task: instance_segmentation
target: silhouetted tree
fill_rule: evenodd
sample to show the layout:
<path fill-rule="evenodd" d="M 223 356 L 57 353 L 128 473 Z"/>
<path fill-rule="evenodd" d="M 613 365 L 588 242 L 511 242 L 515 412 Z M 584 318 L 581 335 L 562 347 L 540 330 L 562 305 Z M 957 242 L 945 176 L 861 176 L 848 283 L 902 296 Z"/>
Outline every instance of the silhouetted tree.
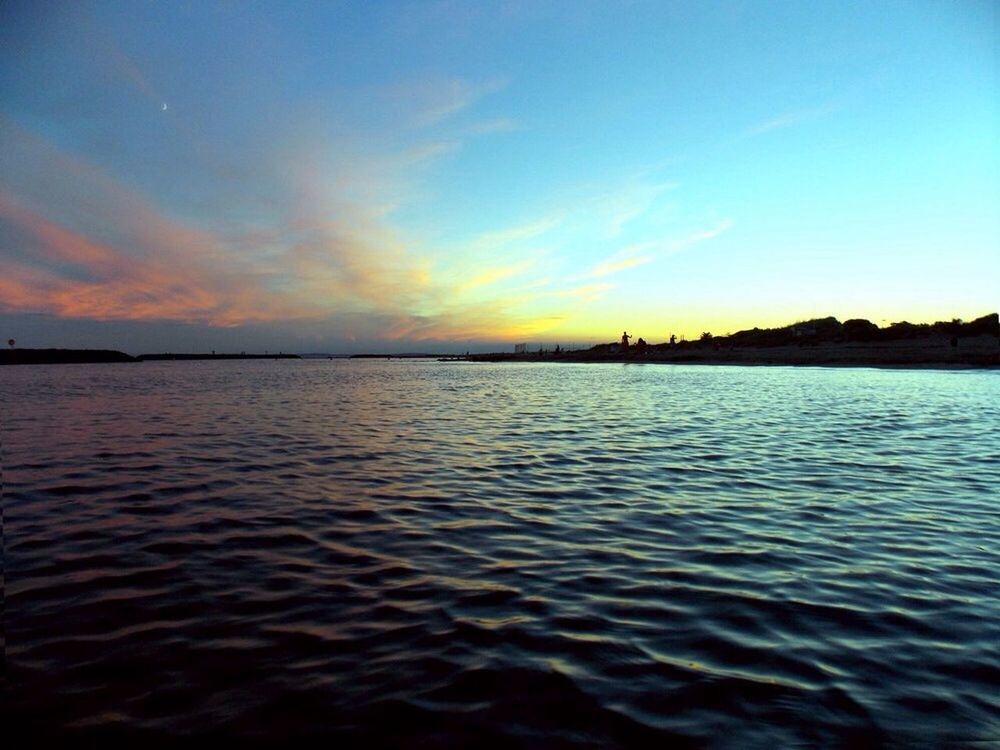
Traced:
<path fill-rule="evenodd" d="M 848 341 L 871 341 L 876 339 L 879 333 L 879 329 L 877 325 L 865 319 L 851 319 L 843 322 L 843 330 L 845 337 Z"/>

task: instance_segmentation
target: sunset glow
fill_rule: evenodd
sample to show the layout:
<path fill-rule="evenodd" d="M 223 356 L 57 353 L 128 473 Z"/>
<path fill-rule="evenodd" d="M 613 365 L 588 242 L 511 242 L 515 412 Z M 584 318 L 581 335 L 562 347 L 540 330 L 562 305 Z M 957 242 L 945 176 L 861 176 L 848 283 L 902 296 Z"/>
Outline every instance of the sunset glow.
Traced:
<path fill-rule="evenodd" d="M 315 351 L 466 349 L 522 341 L 570 344 L 613 340 L 624 326 L 654 341 L 829 315 L 885 321 L 972 317 L 996 310 L 1000 261 L 995 10 L 990 3 L 774 4 L 573 4 L 406 3 L 294 5 L 193 4 L 82 3 L 45 8 L 15 1 L 0 9 L 0 321 L 5 332 L 40 346 L 85 341 L 106 346 L 274 348 Z"/>

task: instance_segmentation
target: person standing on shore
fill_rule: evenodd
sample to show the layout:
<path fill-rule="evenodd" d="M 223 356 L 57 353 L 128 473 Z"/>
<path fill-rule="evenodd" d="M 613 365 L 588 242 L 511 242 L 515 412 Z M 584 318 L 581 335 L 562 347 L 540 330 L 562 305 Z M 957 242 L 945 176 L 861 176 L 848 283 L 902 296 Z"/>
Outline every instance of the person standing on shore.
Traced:
<path fill-rule="evenodd" d="M 621 347 L 623 351 L 627 351 L 629 348 L 629 342 L 630 336 L 624 330 L 621 341 Z"/>

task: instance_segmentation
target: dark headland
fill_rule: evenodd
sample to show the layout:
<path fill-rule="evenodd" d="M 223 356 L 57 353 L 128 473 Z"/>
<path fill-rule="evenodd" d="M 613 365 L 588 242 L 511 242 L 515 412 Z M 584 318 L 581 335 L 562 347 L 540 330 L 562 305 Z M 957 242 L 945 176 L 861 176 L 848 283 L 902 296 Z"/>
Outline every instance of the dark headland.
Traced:
<path fill-rule="evenodd" d="M 64 349 L 58 348 L 36 349 L 14 348 L 0 351 L 0 365 L 35 364 L 65 364 L 135 362 L 136 358 L 119 351 L 90 349 Z"/>
<path fill-rule="evenodd" d="M 929 324 L 895 323 L 883 328 L 863 318 L 841 322 L 833 317 L 811 320 L 773 329 L 754 328 L 721 337 L 705 332 L 696 340 L 649 344 L 640 339 L 635 343 L 625 341 L 598 345 L 583 350 L 543 349 L 521 353 L 499 353 L 468 355 L 448 359 L 466 361 L 662 362 L 672 363 L 774 365 L 929 366 L 1000 367 L 1000 317 L 995 313 L 968 322 L 956 320 Z"/>
<path fill-rule="evenodd" d="M 113 350 L 83 349 L 63 349 L 59 348 L 39 349 L 14 348 L 0 351 L 0 365 L 35 364 L 57 364 L 110 363 L 176 360 L 231 360 L 254 359 L 300 359 L 298 354 L 223 354 L 207 353 L 201 354 L 163 353 L 132 356 L 122 352 Z"/>

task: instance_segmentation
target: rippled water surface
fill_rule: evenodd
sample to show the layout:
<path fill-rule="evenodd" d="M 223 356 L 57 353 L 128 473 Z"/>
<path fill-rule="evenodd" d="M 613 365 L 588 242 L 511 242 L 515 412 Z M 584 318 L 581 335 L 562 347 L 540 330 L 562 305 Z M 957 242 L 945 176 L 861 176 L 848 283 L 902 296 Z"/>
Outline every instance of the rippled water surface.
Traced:
<path fill-rule="evenodd" d="M 13 367 L 0 370 L 4 478 L 6 713 L 25 733 L 126 740 L 198 734 L 249 739 L 338 738 L 349 743 L 566 747 L 594 746 L 989 745 L 1000 737 L 1000 372 L 322 360 Z"/>

